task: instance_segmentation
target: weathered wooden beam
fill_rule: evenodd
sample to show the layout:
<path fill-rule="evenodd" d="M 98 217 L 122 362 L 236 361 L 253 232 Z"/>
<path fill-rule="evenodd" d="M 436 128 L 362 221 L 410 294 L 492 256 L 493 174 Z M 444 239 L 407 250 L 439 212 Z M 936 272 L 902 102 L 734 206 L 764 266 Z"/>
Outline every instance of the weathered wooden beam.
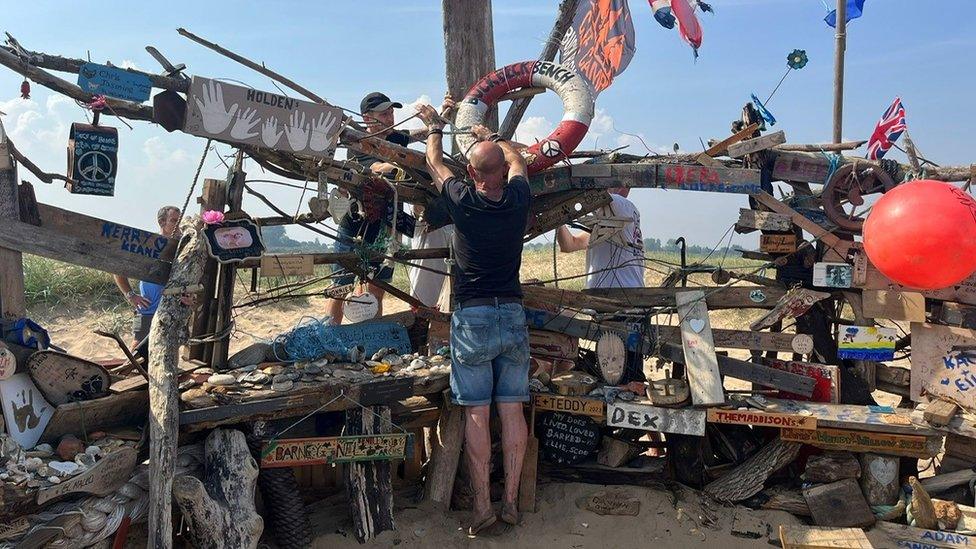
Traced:
<path fill-rule="evenodd" d="M 821 153 L 785 151 L 777 150 L 775 154 L 775 161 L 772 175 L 774 180 L 791 181 L 825 184 L 830 173 L 830 160 Z M 969 180 L 971 176 L 971 166 L 943 166 L 926 168 L 926 178 L 942 181 L 953 182 L 960 182 Z M 862 158 L 848 157 L 841 156 L 840 165 L 856 162 L 860 165 L 881 168 L 880 163 Z M 900 163 L 893 179 L 900 182 L 906 174 L 912 173 L 912 167 Z"/>
<path fill-rule="evenodd" d="M 729 137 L 716 143 L 707 149 L 704 154 L 710 157 L 713 157 L 725 155 L 728 151 L 729 146 L 739 142 L 753 135 L 758 129 L 759 125 L 754 123 L 749 125 L 735 133 Z"/>
<path fill-rule="evenodd" d="M 745 194 L 761 193 L 760 172 L 752 169 L 704 166 L 696 164 L 654 163 L 646 161 L 639 163 L 605 163 L 579 164 L 551 169 L 530 177 L 530 184 L 533 194 L 539 194 L 576 189 L 626 187 L 635 188 L 664 188 L 668 189 Z"/>
<path fill-rule="evenodd" d="M 838 143 L 802 144 L 796 144 L 786 143 L 777 145 L 773 148 L 778 151 L 805 152 L 810 152 L 815 153 L 823 151 L 833 152 L 856 149 L 868 142 L 865 140 L 859 140 L 857 141 L 849 141 Z"/>
<path fill-rule="evenodd" d="M 609 194 L 602 190 L 581 191 L 577 196 L 571 196 L 552 206 L 532 206 L 531 219 L 532 223 L 523 240 L 528 241 L 538 236 L 610 204 L 612 200 Z M 532 202 L 540 202 L 536 200 Z"/>
<path fill-rule="evenodd" d="M 26 315 L 26 302 L 22 255 L 20 250 L 12 246 L 7 246 L 0 240 L 0 319 L 19 318 Z M 20 223 L 20 217 L 16 165 L 13 159 L 9 140 L 0 121 L 0 222 Z"/>
<path fill-rule="evenodd" d="M 476 2 L 469 2 L 465 0 L 442 0 L 443 26 L 447 89 L 451 97 L 459 101 L 465 96 L 468 90 L 484 76 L 495 69 L 495 51 L 493 37 L 492 14 L 492 5 L 490 1 Z M 484 118 L 484 125 L 492 129 L 497 129 L 498 124 L 497 106 L 490 106 Z M 455 152 L 459 152 L 455 143 Z M 467 151 L 459 151 L 463 154 Z"/>
<path fill-rule="evenodd" d="M 163 236 L 151 230 L 140 229 L 41 203 L 37 203 L 40 220 L 40 226 L 90 241 L 95 241 L 108 248 L 114 247 L 119 250 L 138 256 L 167 262 L 171 262 L 175 254 L 177 241 Z"/>
<path fill-rule="evenodd" d="M 771 210 L 777 213 L 790 216 L 794 224 L 813 235 L 815 239 L 819 240 L 842 255 L 845 255 L 853 243 L 850 241 L 844 241 L 831 232 L 805 217 L 771 195 L 763 192 L 752 195 L 754 199 Z"/>
<path fill-rule="evenodd" d="M 189 307 L 183 304 L 179 295 L 164 295 L 154 316 L 149 338 L 149 355 L 148 370 L 151 378 L 149 386 L 150 406 L 150 498 L 148 518 L 149 522 L 149 547 L 155 549 L 172 547 L 172 490 L 175 472 L 179 424 L 179 407 L 178 370 L 180 347 L 186 343 L 186 326 L 190 313 Z M 172 272 L 166 284 L 168 288 L 199 284 L 207 256 L 205 239 L 198 227 L 199 217 L 184 219 L 181 229 L 184 244 L 174 260 Z"/>
<path fill-rule="evenodd" d="M 771 148 L 780 144 L 785 143 L 786 139 L 785 132 L 781 130 L 773 133 L 750 139 L 728 146 L 728 154 L 730 157 L 737 158 L 750 154 Z"/>
<path fill-rule="evenodd" d="M 553 61 L 564 36 L 575 16 L 579 0 L 562 0 L 559 6 L 558 14 L 554 25 L 539 57 L 539 61 Z M 509 108 L 505 118 L 499 129 L 499 134 L 505 139 L 511 139 L 531 101 L 531 96 L 520 99 L 516 99 Z"/>
<path fill-rule="evenodd" d="M 773 308 L 787 292 L 782 288 L 751 286 L 702 286 L 696 288 L 705 292 L 707 307 L 711 310 L 734 308 Z M 675 307 L 674 295 L 683 288 L 593 288 L 583 291 L 587 294 L 627 303 L 631 307 Z"/>
<path fill-rule="evenodd" d="M 343 252 L 341 253 L 312 253 L 290 254 L 278 254 L 282 257 L 293 255 L 313 256 L 313 264 L 320 265 L 339 264 L 344 262 L 359 261 L 364 256 L 356 252 Z M 392 257 L 406 261 L 436 258 L 445 258 L 449 256 L 449 248 L 428 248 L 430 249 L 403 250 L 396 252 Z M 241 268 L 251 268 L 260 266 L 260 260 L 256 259 L 243 260 L 237 265 Z M 372 250 L 364 250 L 365 256 L 370 259 L 380 260 L 386 257 L 384 253 Z"/>

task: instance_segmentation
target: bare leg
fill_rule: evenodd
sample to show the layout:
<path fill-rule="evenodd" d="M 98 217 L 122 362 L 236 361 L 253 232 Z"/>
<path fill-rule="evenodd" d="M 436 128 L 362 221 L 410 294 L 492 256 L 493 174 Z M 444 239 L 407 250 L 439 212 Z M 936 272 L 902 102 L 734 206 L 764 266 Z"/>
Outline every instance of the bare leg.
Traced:
<path fill-rule="evenodd" d="M 489 425 L 489 404 L 479 406 L 470 406 L 465 408 L 466 421 L 465 426 L 465 453 L 467 457 L 474 495 L 472 524 L 478 524 L 493 514 L 491 507 L 489 484 L 489 464 L 491 447 Z"/>
<path fill-rule="evenodd" d="M 379 287 L 372 284 L 368 284 L 368 290 L 372 295 L 376 297 L 378 303 L 378 307 L 376 316 L 378 317 L 383 315 L 383 299 L 385 295 L 385 290 Z"/>
<path fill-rule="evenodd" d="M 517 502 L 520 479 L 527 441 L 527 427 L 521 402 L 497 403 L 502 425 L 502 445 L 504 458 L 505 484 L 503 503 L 506 509 L 517 515 Z"/>
<path fill-rule="evenodd" d="M 335 325 L 341 325 L 343 320 L 343 301 L 338 299 L 330 299 L 327 301 L 326 308 L 327 315 L 331 317 L 331 322 Z"/>

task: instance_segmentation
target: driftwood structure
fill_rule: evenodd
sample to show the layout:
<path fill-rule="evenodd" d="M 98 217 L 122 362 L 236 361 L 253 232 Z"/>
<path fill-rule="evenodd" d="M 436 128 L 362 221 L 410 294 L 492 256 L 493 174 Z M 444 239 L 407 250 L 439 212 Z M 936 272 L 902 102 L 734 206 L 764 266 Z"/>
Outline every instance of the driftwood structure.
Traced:
<path fill-rule="evenodd" d="M 51 406 L 32 444 L 20 445 L 44 409 L 32 405 L 6 424 L 0 448 L 10 474 L 0 487 L 0 504 L 13 526 L 0 539 L 68 546 L 124 535 L 129 524 L 147 517 L 149 547 L 172 547 L 174 498 L 188 528 L 179 534 L 195 547 L 255 547 L 265 530 L 283 547 L 304 547 L 311 541 L 299 491 L 339 465 L 354 535 L 361 543 L 395 527 L 393 486 L 401 468 L 407 481 L 425 480 L 424 499 L 441 511 L 456 500 L 464 422 L 462 409 L 448 402 L 450 308 L 432 309 L 399 287 L 372 279 L 370 261 L 409 262 L 450 256 L 450 250 L 356 247 L 354 252 L 223 257 L 214 251 L 216 228 L 253 227 L 258 242 L 262 226 L 299 225 L 332 239 L 317 224 L 330 218 L 328 189 L 335 186 L 363 204 L 378 200 L 395 212 L 405 203 L 436 213 L 437 199 L 422 152 L 390 143 L 343 114 L 332 144 L 395 164 L 403 177 L 383 178 L 310 145 L 300 150 L 279 136 L 257 145 L 226 129 L 206 129 L 207 138 L 237 149 L 225 179 L 205 179 L 197 200 L 201 215 L 186 210 L 179 240 L 36 202 L 18 167 L 47 182 L 72 178 L 45 172 L 17 151 L 0 126 L 0 307 L 10 372 L 0 360 L 0 386 L 31 383 L 29 364 L 38 351 L 7 327 L 27 318 L 21 254 L 34 254 L 166 286 L 153 321 L 146 364 L 126 347 L 122 363 L 102 365 L 111 384 L 91 398 Z M 823 526 L 870 526 L 896 540 L 910 540 L 919 528 L 952 530 L 935 513 L 950 503 L 937 497 L 971 487 L 976 459 L 976 405 L 961 393 L 933 387 L 931 371 L 942 364 L 967 365 L 976 337 L 976 279 L 929 292 L 896 285 L 871 264 L 860 241 L 865 215 L 852 206 L 862 195 L 881 194 L 918 177 L 973 184 L 973 166 L 926 166 L 913 152 L 907 164 L 871 161 L 844 154 L 864 143 L 790 144 L 784 131 L 768 132 L 751 103 L 702 154 L 636 155 L 615 151 L 576 151 L 529 178 L 533 197 L 526 240 L 576 221 L 600 238 L 614 238 L 607 189 L 621 187 L 724 193 L 742 204 L 735 231 L 760 234 L 759 249 L 740 251 L 755 266 L 731 270 L 701 263 L 672 265 L 661 287 L 575 291 L 540 282 L 523 283 L 532 362 L 531 437 L 518 502 L 522 512 L 536 511 L 536 477 L 645 486 L 672 479 L 699 487 L 713 499 L 787 510 Z M 413 306 L 410 311 L 339 327 L 309 321 L 235 353 L 230 347 L 234 309 L 286 298 L 326 264 L 338 264 Z M 458 99 L 495 66 L 490 3 L 443 1 L 449 94 Z M 102 116 L 161 123 L 200 136 L 191 120 L 203 77 L 191 78 L 153 49 L 165 73 L 118 69 L 160 91 L 151 103 L 108 97 Z M 0 64 L 58 93 L 89 104 L 94 95 L 52 72 L 78 74 L 87 62 L 28 50 L 10 35 L 0 50 Z M 276 175 L 317 185 L 320 192 L 307 212 L 293 214 L 247 185 L 245 167 L 256 165 Z M 333 106 L 297 82 L 182 28 L 179 34 L 293 89 L 323 113 Z M 148 504 L 98 528 L 71 518 L 77 506 L 106 508 L 108 494 Z M 657 361 L 666 378 L 617 386 L 624 351 Z M 301 282 L 235 298 L 235 283 L 246 272 L 302 276 Z M 510 138 L 533 96 L 545 90 L 528 86 L 502 96 L 512 103 L 498 131 Z M 885 330 L 886 359 L 848 358 L 846 351 L 862 332 Z M 579 2 L 564 0 L 539 61 L 552 61 Z M 35 472 L 79 444 L 72 457 L 85 472 L 42 479 Z M 714 328 L 710 314 L 725 309 L 754 311 L 752 322 Z M 207 436 L 202 456 L 188 464 L 180 436 Z M 917 463 L 944 451 L 936 477 L 915 479 Z M 138 234 L 158 255 L 130 254 L 122 235 Z M 248 216 L 245 197 L 264 203 L 278 215 L 262 218 Z M 353 338 L 311 355 L 309 338 Z M 107 441 L 91 450 L 73 439 L 108 430 Z M 900 407 L 877 406 L 875 389 L 902 396 Z M 98 492 L 73 489 L 97 472 L 106 473 Z M 26 450 L 46 456 L 34 471 L 26 471 Z M 462 153 L 444 159 L 458 175 L 465 173 Z M 907 483 L 915 487 L 914 507 L 898 492 Z M 264 494 L 264 518 L 255 509 L 254 487 Z M 828 535 L 788 530 L 783 540 Z M 349 288 L 328 288 L 315 294 L 341 298 Z M 148 466 L 121 460 L 137 450 Z M 447 221 L 430 214 L 424 218 L 433 230 Z M 745 382 L 744 389 L 727 390 L 727 377 Z M 201 222 L 204 213 L 222 213 L 223 221 Z M 827 265 L 849 275 L 827 280 Z M 131 433 L 147 417 L 147 437 Z"/>

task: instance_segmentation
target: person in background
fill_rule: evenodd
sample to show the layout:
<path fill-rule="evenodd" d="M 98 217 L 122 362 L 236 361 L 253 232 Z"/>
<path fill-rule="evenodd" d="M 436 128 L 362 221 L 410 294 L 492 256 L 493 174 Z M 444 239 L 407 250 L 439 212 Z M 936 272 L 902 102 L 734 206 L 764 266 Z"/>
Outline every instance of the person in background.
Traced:
<path fill-rule="evenodd" d="M 587 276 L 584 288 L 635 288 L 644 287 L 645 255 L 639 212 L 635 205 L 628 199 L 630 188 L 626 187 L 610 188 L 611 203 L 597 211 L 597 215 L 620 217 L 628 219 L 620 234 L 621 239 L 609 238 L 590 246 L 590 232 L 573 234 L 565 224 L 557 229 L 557 242 L 561 252 L 570 253 L 586 249 L 586 258 L 585 267 Z M 622 384 L 631 381 L 645 381 L 643 370 L 643 359 L 641 353 L 629 351 Z"/>
<path fill-rule="evenodd" d="M 528 401 L 529 344 L 519 274 L 524 234 L 528 220 L 531 195 L 527 179 L 526 163 L 513 146 L 482 126 L 475 126 L 470 130 L 479 139 L 468 154 L 468 173 L 473 185 L 453 175 L 444 162 L 442 143 L 443 121 L 430 105 L 418 106 L 418 113 L 429 129 L 426 154 L 429 172 L 455 226 L 453 240 L 456 259 L 452 269 L 455 308 L 451 319 L 452 399 L 465 410 L 465 449 L 474 493 L 473 514 L 468 532 L 472 537 L 496 522 L 489 493 L 489 468 L 491 445 L 489 425 L 490 405 L 494 400 L 501 420 L 505 478 L 501 520 L 515 526 L 518 522 L 517 497 L 527 439 L 527 428 L 522 405 Z"/>
<path fill-rule="evenodd" d="M 114 275 L 115 283 L 124 296 L 127 302 L 135 309 L 132 325 L 133 342 L 131 346 L 133 349 L 149 335 L 152 320 L 162 296 L 164 285 L 143 281 L 138 282 L 138 293 L 132 286 L 126 277 L 119 275 Z M 175 206 L 165 206 L 157 211 L 157 220 L 161 235 L 167 238 L 177 238 L 179 233 L 180 209 Z"/>

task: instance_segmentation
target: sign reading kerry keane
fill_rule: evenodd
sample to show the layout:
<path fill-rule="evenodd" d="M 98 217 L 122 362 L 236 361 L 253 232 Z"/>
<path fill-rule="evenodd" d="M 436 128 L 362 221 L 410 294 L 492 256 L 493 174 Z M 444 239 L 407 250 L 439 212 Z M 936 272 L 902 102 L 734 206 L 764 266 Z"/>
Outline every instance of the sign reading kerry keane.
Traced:
<path fill-rule="evenodd" d="M 184 131 L 193 135 L 253 145 L 303 155 L 331 158 L 342 125 L 343 115 L 339 109 L 328 105 L 322 105 L 200 77 L 193 77 L 187 100 L 188 107 Z"/>

